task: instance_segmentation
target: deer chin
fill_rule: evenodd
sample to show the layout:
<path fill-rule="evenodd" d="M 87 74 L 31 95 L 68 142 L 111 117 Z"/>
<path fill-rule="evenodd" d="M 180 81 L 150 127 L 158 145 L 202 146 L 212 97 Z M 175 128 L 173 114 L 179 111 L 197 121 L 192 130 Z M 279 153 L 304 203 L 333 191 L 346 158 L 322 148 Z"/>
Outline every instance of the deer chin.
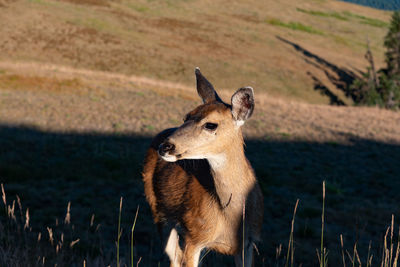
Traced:
<path fill-rule="evenodd" d="M 172 155 L 168 153 L 164 155 L 160 155 L 160 157 L 164 160 L 168 162 L 175 162 L 181 160 L 193 160 L 204 159 L 207 157 L 204 155 L 193 155 L 187 151 L 184 152 L 179 154 Z"/>
<path fill-rule="evenodd" d="M 177 157 L 179 160 L 181 159 L 196 160 L 205 159 L 207 158 L 206 155 L 200 154 L 192 154 L 189 152 L 184 152 L 186 153 L 178 154 Z"/>
<path fill-rule="evenodd" d="M 173 155 L 166 154 L 162 156 L 160 155 L 162 159 L 168 162 L 176 162 L 178 160 L 177 156 Z"/>

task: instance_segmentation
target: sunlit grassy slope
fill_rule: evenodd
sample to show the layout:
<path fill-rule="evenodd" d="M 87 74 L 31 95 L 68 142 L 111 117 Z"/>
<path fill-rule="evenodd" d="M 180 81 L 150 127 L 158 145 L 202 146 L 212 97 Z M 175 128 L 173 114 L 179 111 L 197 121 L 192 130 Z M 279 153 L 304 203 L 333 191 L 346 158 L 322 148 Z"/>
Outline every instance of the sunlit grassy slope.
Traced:
<path fill-rule="evenodd" d="M 123 0 L 113 1 L 101 0 L 67 1 L 45 0 L 19 0 L 5 2 L 0 9 L 0 60 L 47 62 L 76 67 L 132 74 L 189 84 L 193 83 L 192 69 L 197 65 L 209 74 L 211 80 L 217 81 L 216 87 L 233 89 L 247 85 L 253 86 L 257 92 L 266 92 L 271 95 L 312 103 L 342 102 L 351 105 L 351 100 L 341 91 L 360 71 L 364 71 L 367 64 L 364 57 L 368 38 L 378 66 L 383 64 L 383 41 L 390 13 L 343 2 L 323 0 L 241 1 L 195 1 Z"/>

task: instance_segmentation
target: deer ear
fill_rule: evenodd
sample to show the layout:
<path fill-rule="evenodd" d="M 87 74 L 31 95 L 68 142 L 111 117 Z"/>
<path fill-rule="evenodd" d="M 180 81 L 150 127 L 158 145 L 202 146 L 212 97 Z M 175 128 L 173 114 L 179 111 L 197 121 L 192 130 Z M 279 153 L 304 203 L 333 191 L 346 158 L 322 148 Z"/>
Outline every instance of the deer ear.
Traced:
<path fill-rule="evenodd" d="M 221 100 L 214 89 L 213 85 L 201 74 L 200 70 L 197 66 L 195 70 L 195 71 L 197 87 L 197 91 L 199 95 L 202 99 L 204 103 L 208 103 L 214 101 L 221 101 Z"/>
<path fill-rule="evenodd" d="M 239 126 L 243 125 L 246 120 L 252 115 L 254 108 L 255 102 L 254 104 L 254 99 L 253 88 L 251 87 L 243 87 L 245 88 L 240 88 L 232 97 L 231 101 L 233 118 L 236 120 L 236 124 Z"/>

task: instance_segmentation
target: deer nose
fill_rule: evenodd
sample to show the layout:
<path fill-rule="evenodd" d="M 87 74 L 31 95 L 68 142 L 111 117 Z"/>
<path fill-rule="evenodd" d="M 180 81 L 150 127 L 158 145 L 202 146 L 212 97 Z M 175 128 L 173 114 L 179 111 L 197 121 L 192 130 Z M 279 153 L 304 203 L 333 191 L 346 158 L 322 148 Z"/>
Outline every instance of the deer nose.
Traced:
<path fill-rule="evenodd" d="M 159 148 L 159 154 L 163 156 L 168 152 L 171 152 L 175 150 L 175 145 L 167 141 L 163 143 L 162 143 Z"/>

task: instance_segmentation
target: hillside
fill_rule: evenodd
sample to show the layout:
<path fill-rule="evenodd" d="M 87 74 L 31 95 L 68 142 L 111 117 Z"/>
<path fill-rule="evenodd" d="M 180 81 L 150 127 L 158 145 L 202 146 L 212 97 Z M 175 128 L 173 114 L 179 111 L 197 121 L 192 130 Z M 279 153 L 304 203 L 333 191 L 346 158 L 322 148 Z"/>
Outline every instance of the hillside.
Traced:
<path fill-rule="evenodd" d="M 9 206 L 16 195 L 20 195 L 24 207 L 29 207 L 33 229 L 33 242 L 37 237 L 37 232 L 47 233 L 46 226 L 54 230 L 58 241 L 61 233 L 69 233 L 68 228 L 56 222 L 64 220 L 67 203 L 72 202 L 71 219 L 75 229 L 68 237 L 80 240 L 70 257 L 64 258 L 62 253 L 58 257 L 58 266 L 70 266 L 69 261 L 85 258 L 89 260 L 85 253 L 92 250 L 105 262 L 102 266 L 115 262 L 115 242 L 119 197 L 124 196 L 122 224 L 124 231 L 121 242 L 124 256 L 128 256 L 129 232 L 137 205 L 140 210 L 135 236 L 135 262 L 141 257 L 143 266 L 156 265 L 161 253 L 156 228 L 152 223 L 149 208 L 144 198 L 140 174 L 144 155 L 152 136 L 163 129 L 179 125 L 184 115 L 200 103 L 195 88 L 159 80 L 39 63 L 0 62 L 0 182 L 4 183 Z M 314 267 L 317 263 L 315 251 L 319 244 L 322 179 L 327 181 L 326 228 L 325 237 L 329 251 L 329 260 L 333 266 L 340 266 L 339 237 L 343 233 L 346 250 L 351 250 L 355 244 L 364 258 L 370 239 L 375 262 L 379 262 L 382 237 L 390 220 L 391 214 L 398 214 L 400 135 L 400 113 L 374 108 L 334 107 L 287 102 L 261 93 L 255 95 L 256 105 L 254 115 L 245 125 L 246 153 L 255 170 L 265 197 L 265 214 L 262 241 L 258 246 L 260 253 L 256 258 L 257 266 L 268 259 L 268 266 L 282 266 L 294 203 L 298 197 L 300 202 L 295 228 L 296 263 Z M 210 254 L 205 259 L 209 266 L 232 266 L 230 259 Z M 40 255 L 45 255 L 49 262 L 54 262 L 55 244 L 46 250 L 47 237 L 38 246 Z M 87 228 L 92 214 L 95 214 L 95 225 L 101 225 L 101 234 Z M 221 97 L 228 102 L 233 90 L 221 91 Z M 276 259 L 275 251 L 283 244 L 283 254 Z M 3 229 L 0 234 L 2 240 L 11 238 Z M 0 263 L 4 261 L 4 252 L 0 251 Z M 0 216 L 1 227 L 4 218 Z M 97 252 L 100 246 L 103 252 Z M 20 257 L 28 261 L 29 257 Z"/>
<path fill-rule="evenodd" d="M 300 199 L 294 228 L 295 248 L 295 266 L 318 266 L 315 249 L 320 247 L 322 181 L 326 179 L 325 246 L 329 249 L 329 266 L 342 266 L 340 236 L 344 237 L 344 249 L 352 255 L 356 243 L 364 266 L 370 240 L 374 266 L 380 266 L 383 237 L 394 213 L 394 227 L 398 228 L 400 179 L 400 113 L 372 107 L 330 106 L 326 104 L 352 104 L 342 89 L 367 66 L 364 57 L 367 32 L 378 65 L 384 64 L 382 43 L 390 13 L 338 1 L 295 0 L 272 1 L 207 1 L 7 0 L 0 2 L 0 161 L 0 183 L 4 184 L 5 192 L 0 201 L 0 266 L 54 265 L 61 266 L 116 266 L 116 248 L 119 200 L 123 197 L 122 216 L 121 261 L 129 265 L 131 229 L 136 208 L 140 208 L 134 235 L 134 263 L 140 266 L 160 266 L 161 246 L 143 192 L 141 177 L 143 159 L 152 137 L 163 129 L 180 125 L 185 114 L 201 103 L 195 90 L 193 66 L 200 66 L 204 74 L 217 88 L 222 99 L 228 102 L 233 92 L 244 84 L 254 86 L 256 104 L 253 116 L 243 127 L 246 145 L 246 155 L 254 168 L 264 195 L 264 223 L 255 266 L 284 266 L 294 204 Z M 204 259 L 204 266 L 232 266 L 232 259 L 210 253 Z M 30 215 L 30 227 L 24 228 L 27 207 Z M 13 206 L 17 219 L 6 213 Z M 352 265 L 347 257 L 347 267 Z"/>
<path fill-rule="evenodd" d="M 354 3 L 362 5 L 380 9 L 387 10 L 399 10 L 400 8 L 400 1 L 398 0 L 342 0 L 342 1 Z"/>
<path fill-rule="evenodd" d="M 204 2 L 200 1 L 135 1 L 121 0 L 117 1 L 95 0 L 78 1 L 66 0 L 23 0 L 9 1 L 2 5 L 0 15 L 0 60 L 48 62 L 76 67 L 138 75 L 188 84 L 192 82 L 191 72 L 194 66 L 209 70 L 212 78 L 219 81 L 218 88 L 234 88 L 238 86 L 251 85 L 259 91 L 267 92 L 274 96 L 310 103 L 352 104 L 350 99 L 343 90 L 367 65 L 364 55 L 368 36 L 378 67 L 383 64 L 383 40 L 390 14 L 386 12 L 337 1 L 296 1 L 290 0 L 278 1 L 244 1 L 227 4 L 223 1 Z"/>

